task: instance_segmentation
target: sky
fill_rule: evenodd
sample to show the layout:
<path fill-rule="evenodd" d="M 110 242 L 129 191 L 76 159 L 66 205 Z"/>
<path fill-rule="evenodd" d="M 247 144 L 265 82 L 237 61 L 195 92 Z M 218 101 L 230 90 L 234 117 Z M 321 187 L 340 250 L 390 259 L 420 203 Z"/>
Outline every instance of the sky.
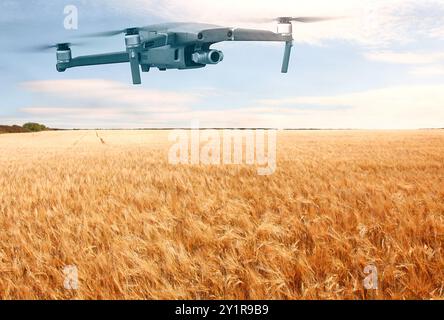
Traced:
<path fill-rule="evenodd" d="M 245 127 L 359 129 L 399 129 L 444 128 L 444 0 L 316 0 L 306 1 L 284 0 L 227 0 L 223 1 L 207 0 L 59 0 L 55 1 L 33 0 L 2 0 L 0 4 L 0 26 L 1 30 L 0 53 L 0 124 L 22 124 L 29 121 L 40 122 L 55 128 L 158 128 L 187 127 L 198 122 L 201 127 Z M 295 45 L 288 74 L 280 74 L 284 44 L 227 42 L 213 46 L 224 52 L 225 58 L 222 63 L 197 70 L 173 70 L 142 73 L 142 86 L 132 86 L 129 65 L 123 64 L 69 69 L 63 74 L 55 70 L 55 51 L 39 52 L 29 51 L 33 46 L 78 40 L 78 36 L 86 33 L 175 21 L 187 21 L 217 24 L 232 27 L 250 27 L 275 31 L 276 25 L 251 23 L 261 18 L 307 16 L 336 16 L 344 19 L 312 24 L 294 24 Z M 105 39 L 95 39 L 73 49 L 73 56 L 125 50 L 123 35 Z M 79 10 L 78 30 L 66 30 L 64 8 L 72 4 Z"/>

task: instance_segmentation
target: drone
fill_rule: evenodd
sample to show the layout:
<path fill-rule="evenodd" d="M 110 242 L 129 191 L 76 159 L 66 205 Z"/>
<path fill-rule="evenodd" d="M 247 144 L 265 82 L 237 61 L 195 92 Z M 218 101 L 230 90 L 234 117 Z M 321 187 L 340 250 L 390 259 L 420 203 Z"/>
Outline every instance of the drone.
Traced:
<path fill-rule="evenodd" d="M 223 51 L 212 49 L 214 44 L 226 41 L 243 41 L 280 42 L 285 43 L 285 49 L 281 72 L 287 74 L 293 45 L 293 22 L 310 23 L 334 19 L 326 17 L 280 17 L 276 19 L 263 19 L 258 22 L 277 22 L 277 32 L 256 29 L 234 28 L 223 27 L 209 24 L 180 22 L 158 24 L 142 27 L 136 27 L 85 35 L 83 37 L 110 37 L 124 34 L 126 51 L 73 57 L 71 47 L 76 44 L 62 43 L 43 47 L 47 49 L 55 47 L 57 60 L 56 70 L 64 73 L 67 69 L 86 66 L 126 63 L 130 63 L 133 85 L 141 85 L 141 72 L 149 72 L 152 67 L 163 71 L 174 69 L 182 70 L 202 68 L 208 65 L 216 65 L 223 61 L 224 57 Z"/>

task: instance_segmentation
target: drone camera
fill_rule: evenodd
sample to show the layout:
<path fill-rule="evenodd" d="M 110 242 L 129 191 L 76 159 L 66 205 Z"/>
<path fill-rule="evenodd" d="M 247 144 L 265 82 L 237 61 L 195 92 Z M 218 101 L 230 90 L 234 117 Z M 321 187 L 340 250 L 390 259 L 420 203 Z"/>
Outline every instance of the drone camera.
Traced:
<path fill-rule="evenodd" d="M 217 64 L 221 62 L 223 60 L 224 56 L 222 52 L 217 50 L 211 50 L 207 51 L 199 51 L 192 54 L 192 59 L 195 63 L 200 64 Z"/>

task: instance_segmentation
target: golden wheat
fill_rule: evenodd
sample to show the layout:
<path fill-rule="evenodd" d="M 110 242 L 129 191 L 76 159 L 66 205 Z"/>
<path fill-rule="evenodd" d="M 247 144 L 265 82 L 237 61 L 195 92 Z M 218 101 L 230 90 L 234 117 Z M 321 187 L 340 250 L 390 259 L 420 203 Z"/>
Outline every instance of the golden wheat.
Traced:
<path fill-rule="evenodd" d="M 278 168 L 273 176 L 259 176 L 253 166 L 176 166 L 168 164 L 168 131 L 77 131 L 0 135 L 0 298 L 7 299 L 335 299 L 375 299 L 444 298 L 444 131 L 377 132 L 357 131 L 281 132 L 278 136 Z M 379 270 L 379 291 L 366 291 L 363 285 L 364 268 L 372 263 Z M 63 268 L 68 265 L 77 265 L 80 283 L 77 291 L 65 290 Z"/>

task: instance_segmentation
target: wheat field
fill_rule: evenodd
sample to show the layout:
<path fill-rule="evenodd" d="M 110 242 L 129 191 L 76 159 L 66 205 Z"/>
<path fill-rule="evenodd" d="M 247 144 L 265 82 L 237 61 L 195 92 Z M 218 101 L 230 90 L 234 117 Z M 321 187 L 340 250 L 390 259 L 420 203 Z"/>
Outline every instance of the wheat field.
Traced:
<path fill-rule="evenodd" d="M 278 134 L 277 170 L 273 176 L 258 176 L 255 166 L 199 166 L 171 165 L 168 161 L 168 131 L 67 131 L 0 135 L 0 298 L 5 299 L 444 299 L 444 131 L 285 131 Z M 77 266 L 80 287 L 76 290 L 65 289 L 63 270 L 67 266 Z M 364 268 L 372 264 L 378 269 L 378 290 L 366 290 Z"/>

